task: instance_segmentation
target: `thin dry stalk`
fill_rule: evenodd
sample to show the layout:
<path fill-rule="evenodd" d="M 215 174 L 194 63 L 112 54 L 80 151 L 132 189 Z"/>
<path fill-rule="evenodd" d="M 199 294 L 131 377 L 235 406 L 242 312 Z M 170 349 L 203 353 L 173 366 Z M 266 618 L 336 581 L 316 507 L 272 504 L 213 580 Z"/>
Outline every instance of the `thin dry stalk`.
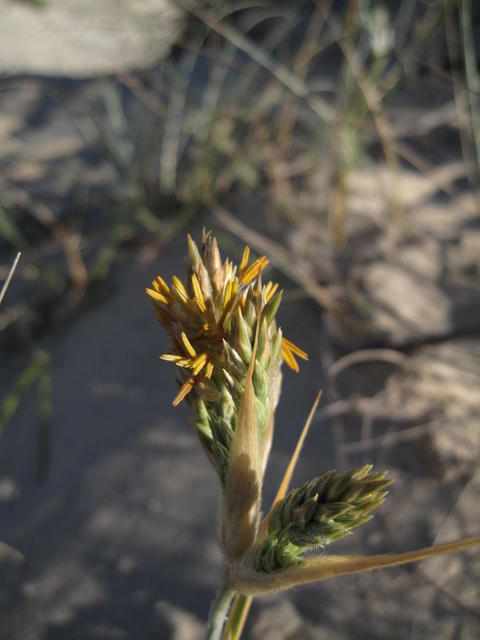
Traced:
<path fill-rule="evenodd" d="M 177 0 L 178 4 L 186 11 L 194 16 L 210 28 L 218 33 L 248 55 L 271 74 L 286 88 L 295 96 L 305 102 L 319 118 L 323 123 L 332 123 L 334 116 L 333 108 L 319 97 L 310 95 L 310 89 L 301 78 L 291 72 L 288 68 L 274 60 L 265 50 L 258 46 L 234 27 L 218 20 L 206 12 L 195 6 L 182 0 Z"/>
<path fill-rule="evenodd" d="M 22 254 L 18 252 L 10 268 L 9 272 L 0 292 L 0 304 L 2 303 L 9 286 L 14 274 L 17 267 Z"/>

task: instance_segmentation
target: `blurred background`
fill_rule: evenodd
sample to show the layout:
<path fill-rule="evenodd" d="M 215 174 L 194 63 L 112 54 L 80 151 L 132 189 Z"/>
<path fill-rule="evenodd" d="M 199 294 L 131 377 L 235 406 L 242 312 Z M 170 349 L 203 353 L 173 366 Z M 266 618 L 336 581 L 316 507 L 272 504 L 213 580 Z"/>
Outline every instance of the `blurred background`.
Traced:
<path fill-rule="evenodd" d="M 294 480 L 297 485 L 330 468 L 344 469 L 367 462 L 389 470 L 394 481 L 388 500 L 371 523 L 329 549 L 335 553 L 374 553 L 405 550 L 479 533 L 480 371 L 480 5 L 474 0 L 216 1 L 168 0 L 0 0 L 0 276 L 3 283 L 18 250 L 23 254 L 0 309 L 0 539 L 26 556 L 22 565 L 7 554 L 0 563 L 0 637 L 5 640 L 199 638 L 221 572 L 217 481 L 189 426 L 187 407 L 171 408 L 175 388 L 173 368 L 157 359 L 168 344 L 143 291 L 154 276 L 182 275 L 187 231 L 199 241 L 203 226 L 216 232 L 223 255 L 238 259 L 245 243 L 271 259 L 268 276 L 279 281 L 286 294 L 278 318 L 287 335 L 311 356 L 298 375 L 285 370 L 274 445 L 264 490 L 267 509 L 318 388 L 325 391 Z M 255 601 L 244 635 L 252 639 L 471 639 L 480 637 L 479 552 L 470 552 L 384 572 L 342 578 Z"/>

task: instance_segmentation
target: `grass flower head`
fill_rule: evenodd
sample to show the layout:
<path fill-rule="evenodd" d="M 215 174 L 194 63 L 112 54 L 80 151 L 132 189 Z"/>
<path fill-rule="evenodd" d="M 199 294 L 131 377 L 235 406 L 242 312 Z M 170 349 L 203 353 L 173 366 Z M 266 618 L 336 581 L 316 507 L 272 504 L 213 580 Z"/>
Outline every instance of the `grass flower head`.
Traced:
<path fill-rule="evenodd" d="M 175 406 L 185 399 L 194 411 L 193 426 L 224 485 L 228 466 L 228 459 L 255 341 L 257 335 L 256 353 L 252 371 L 252 381 L 258 422 L 257 426 L 263 467 L 266 463 L 272 437 L 273 419 L 280 392 L 282 359 L 294 372 L 299 370 L 297 358 L 307 360 L 307 353 L 283 337 L 275 319 L 282 295 L 276 282 L 262 283 L 262 274 L 269 262 L 265 256 L 250 260 L 250 247 L 246 246 L 238 266 L 228 259 L 222 262 L 216 239 L 209 233 L 203 232 L 200 249 L 189 235 L 185 279 L 173 275 L 170 287 L 159 275 L 146 290 L 152 302 L 159 321 L 171 337 L 172 348 L 160 358 L 176 365 L 178 369 L 179 390 L 173 401 Z"/>

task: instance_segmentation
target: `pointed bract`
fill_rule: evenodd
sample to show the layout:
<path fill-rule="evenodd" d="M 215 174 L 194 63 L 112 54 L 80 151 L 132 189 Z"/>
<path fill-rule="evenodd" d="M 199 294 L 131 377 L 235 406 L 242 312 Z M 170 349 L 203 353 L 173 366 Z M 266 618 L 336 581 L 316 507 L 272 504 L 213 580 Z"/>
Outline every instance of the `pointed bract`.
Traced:
<path fill-rule="evenodd" d="M 258 595 L 282 591 L 300 585 L 320 581 L 339 576 L 359 573 L 402 565 L 419 561 L 429 558 L 475 547 L 480 546 L 480 537 L 475 537 L 417 550 L 396 554 L 389 554 L 366 556 L 345 556 L 341 555 L 317 556 L 309 559 L 300 566 L 269 573 L 256 572 L 240 564 L 231 564 L 229 571 L 228 579 L 231 587 L 243 594 Z"/>

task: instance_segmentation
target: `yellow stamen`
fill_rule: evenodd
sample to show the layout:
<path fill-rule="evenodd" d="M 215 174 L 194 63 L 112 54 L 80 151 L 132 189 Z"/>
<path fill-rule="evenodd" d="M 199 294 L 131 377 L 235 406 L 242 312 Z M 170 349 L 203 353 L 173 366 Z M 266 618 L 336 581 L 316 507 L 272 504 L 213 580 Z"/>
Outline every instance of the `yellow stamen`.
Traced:
<path fill-rule="evenodd" d="M 163 278 L 161 276 L 157 276 L 157 281 L 160 287 L 164 293 L 170 293 L 170 288 Z"/>
<path fill-rule="evenodd" d="M 191 344 L 186 335 L 184 331 L 181 334 L 181 338 L 184 345 L 187 351 L 192 358 L 195 358 L 197 354 L 194 348 Z"/>
<path fill-rule="evenodd" d="M 269 302 L 276 292 L 278 288 L 278 283 L 274 283 L 270 280 L 266 286 L 265 286 L 264 290 L 266 302 Z"/>
<path fill-rule="evenodd" d="M 193 361 L 192 366 L 193 370 L 193 374 L 196 376 L 198 375 L 205 365 L 207 361 L 207 355 L 206 353 L 202 353 Z"/>
<path fill-rule="evenodd" d="M 172 279 L 172 285 L 175 292 L 182 302 L 187 303 L 188 303 L 189 297 L 188 299 L 188 294 L 183 284 L 179 279 L 177 276 L 173 276 Z"/>
<path fill-rule="evenodd" d="M 283 359 L 289 367 L 293 370 L 298 373 L 299 372 L 299 368 L 298 364 L 295 359 L 290 350 L 287 348 L 282 347 L 281 354 Z"/>
<path fill-rule="evenodd" d="M 228 280 L 225 289 L 224 298 L 222 303 L 222 307 L 223 311 L 229 310 L 229 305 L 236 296 L 238 291 L 239 285 L 239 281 L 237 277 L 232 280 Z"/>
<path fill-rule="evenodd" d="M 195 384 L 195 380 L 191 376 L 182 386 L 172 402 L 173 406 L 177 406 L 190 392 L 193 388 Z"/>
<path fill-rule="evenodd" d="M 167 353 L 160 356 L 161 359 L 167 361 L 176 362 L 180 360 L 184 359 L 183 356 L 176 354 L 171 354 Z"/>
<path fill-rule="evenodd" d="M 206 306 L 203 294 L 198 280 L 196 274 L 192 274 L 192 286 L 194 293 L 195 300 L 201 312 L 206 312 Z"/>
<path fill-rule="evenodd" d="M 233 285 L 232 280 L 228 280 L 226 285 L 225 288 L 223 299 L 222 307 L 224 310 L 227 306 L 230 300 L 232 291 L 232 287 Z"/>
<path fill-rule="evenodd" d="M 148 295 L 154 300 L 160 302 L 164 304 L 168 304 L 168 302 L 167 298 L 158 291 L 154 290 L 155 289 L 146 288 L 145 290 L 147 294 Z"/>
<path fill-rule="evenodd" d="M 167 297 L 172 298 L 170 289 L 165 281 L 159 276 L 158 275 L 156 279 L 157 285 L 158 286 L 159 286 L 160 291 Z"/>
<path fill-rule="evenodd" d="M 205 374 L 206 378 L 210 379 L 212 375 L 214 368 L 214 366 L 212 362 L 207 362 L 206 367 Z"/>
<path fill-rule="evenodd" d="M 248 264 L 250 253 L 250 247 L 247 245 L 244 250 L 243 254 L 242 259 L 239 266 L 239 273 L 241 274 L 246 268 Z"/>
<path fill-rule="evenodd" d="M 282 347 L 287 349 L 299 357 L 304 360 L 308 360 L 308 354 L 298 347 L 293 343 L 287 339 L 286 338 L 282 338 Z"/>
<path fill-rule="evenodd" d="M 227 259 L 226 258 L 224 265 L 224 277 L 225 281 L 231 280 L 233 271 L 233 266 L 231 262 Z"/>
<path fill-rule="evenodd" d="M 268 259 L 264 256 L 259 258 L 242 273 L 240 277 L 242 284 L 249 284 L 269 263 Z"/>
<path fill-rule="evenodd" d="M 171 362 L 174 362 L 177 366 L 185 368 L 192 368 L 192 360 L 179 355 L 171 354 L 165 354 L 161 356 L 160 355 L 160 359 Z"/>

